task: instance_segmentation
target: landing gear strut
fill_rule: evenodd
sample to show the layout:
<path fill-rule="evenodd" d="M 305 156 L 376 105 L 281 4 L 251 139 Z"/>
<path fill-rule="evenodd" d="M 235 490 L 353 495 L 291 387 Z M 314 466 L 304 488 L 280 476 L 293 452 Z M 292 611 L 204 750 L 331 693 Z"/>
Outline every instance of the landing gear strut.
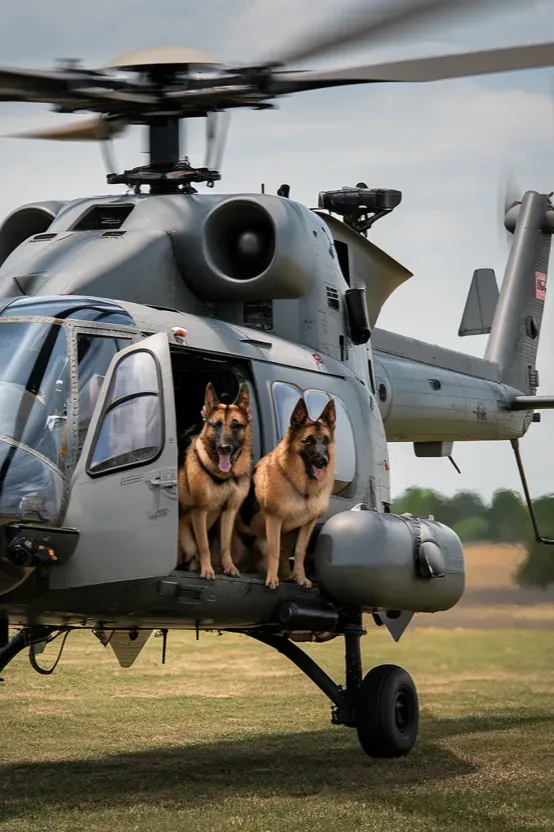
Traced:
<path fill-rule="evenodd" d="M 245 632 L 249 636 L 277 650 L 288 658 L 325 693 L 332 703 L 332 723 L 356 728 L 360 743 L 365 753 L 374 758 L 392 758 L 408 755 L 416 742 L 419 724 L 419 710 L 417 692 L 412 679 L 406 671 L 394 665 L 383 665 L 375 667 L 363 677 L 360 643 L 361 636 L 365 633 L 359 613 L 349 619 L 344 628 L 345 648 L 345 669 L 346 683 L 344 688 L 336 683 L 314 660 L 286 636 Z"/>

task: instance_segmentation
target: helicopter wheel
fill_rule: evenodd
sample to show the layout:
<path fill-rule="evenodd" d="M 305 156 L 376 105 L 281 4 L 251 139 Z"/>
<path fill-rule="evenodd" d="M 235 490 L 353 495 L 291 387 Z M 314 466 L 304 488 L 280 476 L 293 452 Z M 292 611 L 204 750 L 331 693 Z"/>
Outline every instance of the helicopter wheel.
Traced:
<path fill-rule="evenodd" d="M 395 665 L 381 665 L 370 670 L 363 679 L 356 696 L 356 726 L 359 740 L 363 749 L 368 756 L 375 758 L 393 758 L 407 755 L 413 747 L 417 739 L 419 723 L 419 709 L 417 693 L 413 680 L 405 670 Z"/>

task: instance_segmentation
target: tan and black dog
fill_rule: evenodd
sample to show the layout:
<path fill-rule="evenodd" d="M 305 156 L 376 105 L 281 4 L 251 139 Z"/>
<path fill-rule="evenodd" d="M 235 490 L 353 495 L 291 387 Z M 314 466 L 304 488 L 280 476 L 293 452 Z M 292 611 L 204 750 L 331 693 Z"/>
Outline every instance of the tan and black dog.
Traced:
<path fill-rule="evenodd" d="M 266 563 L 266 585 L 275 589 L 278 585 L 280 564 L 283 577 L 290 577 L 286 539 L 290 532 L 298 531 L 294 554 L 294 579 L 307 588 L 312 584 L 306 577 L 304 565 L 307 547 L 316 523 L 327 510 L 334 483 L 335 435 L 336 414 L 334 400 L 330 400 L 317 420 L 311 420 L 304 399 L 300 398 L 292 413 L 286 435 L 274 450 L 260 460 L 255 467 L 250 492 L 241 510 L 236 529 L 245 544 L 249 537 Z"/>
<path fill-rule="evenodd" d="M 179 536 L 182 553 L 181 560 L 189 563 L 191 569 L 196 569 L 199 560 L 201 577 L 213 579 L 215 575 L 209 546 L 208 531 L 220 518 L 220 558 L 224 573 L 230 575 L 239 575 L 231 554 L 231 540 L 237 513 L 249 491 L 252 465 L 252 445 L 250 399 L 248 385 L 242 384 L 236 399 L 231 405 L 221 404 L 210 382 L 205 390 L 205 401 L 202 413 L 204 424 L 201 432 L 192 439 L 179 472 L 179 501 L 182 513 L 179 523 Z"/>

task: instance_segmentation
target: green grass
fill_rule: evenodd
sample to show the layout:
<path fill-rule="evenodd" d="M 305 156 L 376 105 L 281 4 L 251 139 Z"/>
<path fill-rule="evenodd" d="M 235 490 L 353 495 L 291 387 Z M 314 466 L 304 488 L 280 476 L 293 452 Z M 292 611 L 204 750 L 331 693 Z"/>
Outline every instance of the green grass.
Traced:
<path fill-rule="evenodd" d="M 354 730 L 331 726 L 327 699 L 283 657 L 243 636 L 169 634 L 167 665 L 160 665 L 161 639 L 152 637 L 131 670 L 120 669 L 112 653 L 88 633 L 72 634 L 54 676 L 36 676 L 23 654 L 3 674 L 7 682 L 0 688 L 0 829 L 4 832 L 38 831 L 167 832 L 223 830 L 246 832 L 332 831 L 427 832 L 554 829 L 554 639 L 550 632 L 409 630 L 398 646 L 381 630 L 372 628 L 364 640 L 365 667 L 391 661 L 407 668 L 418 686 L 422 715 L 419 741 L 407 759 L 372 761 L 361 752 Z M 341 682 L 342 678 L 342 639 L 304 648 Z M 51 652 L 38 658 L 46 666 Z"/>

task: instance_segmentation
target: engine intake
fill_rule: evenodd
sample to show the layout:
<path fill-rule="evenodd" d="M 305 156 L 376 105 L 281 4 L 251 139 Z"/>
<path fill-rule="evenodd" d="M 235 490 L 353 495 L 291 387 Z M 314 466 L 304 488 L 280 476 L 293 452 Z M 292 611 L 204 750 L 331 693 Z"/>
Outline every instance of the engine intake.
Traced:
<path fill-rule="evenodd" d="M 33 235 L 43 233 L 47 230 L 64 203 L 60 202 L 45 202 L 26 205 L 18 208 L 8 215 L 0 227 L 0 266 L 20 244 Z"/>
<path fill-rule="evenodd" d="M 307 223 L 306 216 L 294 202 L 282 200 L 271 195 L 250 195 L 225 198 L 206 213 L 200 228 L 192 222 L 183 234 L 175 234 L 174 241 L 177 258 L 188 285 L 200 299 L 210 302 L 249 302 L 300 298 L 308 292 L 313 269 L 312 232 Z"/>
<path fill-rule="evenodd" d="M 225 204 L 211 214 L 206 223 L 205 236 L 207 259 L 226 276 L 235 280 L 249 280 L 257 277 L 269 268 L 275 254 L 275 227 L 271 217 L 265 209 L 254 203 L 247 202 L 242 204 L 230 203 Z"/>

